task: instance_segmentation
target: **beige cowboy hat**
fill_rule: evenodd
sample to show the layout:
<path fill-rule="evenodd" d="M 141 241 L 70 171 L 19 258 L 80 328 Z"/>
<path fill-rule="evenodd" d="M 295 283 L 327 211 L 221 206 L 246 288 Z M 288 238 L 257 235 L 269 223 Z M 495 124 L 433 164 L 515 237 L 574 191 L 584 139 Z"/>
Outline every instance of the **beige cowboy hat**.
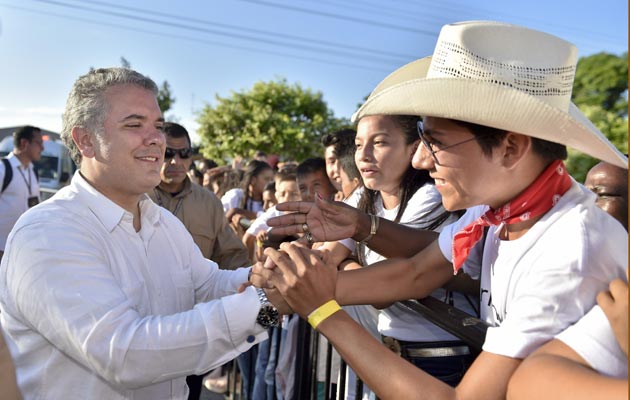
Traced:
<path fill-rule="evenodd" d="M 460 120 L 520 133 L 569 146 L 599 159 L 624 168 L 628 168 L 628 160 L 581 112 L 570 100 L 577 61 L 577 48 L 570 43 L 549 34 L 505 23 L 482 21 L 472 21 L 445 25 L 441 30 L 433 56 L 414 61 L 393 72 L 378 85 L 351 119 L 357 121 L 364 116 L 381 114 L 430 116 Z"/>

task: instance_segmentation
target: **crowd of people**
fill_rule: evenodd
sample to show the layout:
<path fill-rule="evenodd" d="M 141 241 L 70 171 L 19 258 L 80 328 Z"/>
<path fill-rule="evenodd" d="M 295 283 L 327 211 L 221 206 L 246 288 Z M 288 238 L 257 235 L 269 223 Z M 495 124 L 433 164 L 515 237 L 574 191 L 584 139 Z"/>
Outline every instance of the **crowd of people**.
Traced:
<path fill-rule="evenodd" d="M 41 134 L 31 126 L 15 133 L 15 150 L 0 167 L 0 182 L 9 168 L 18 174 L 0 195 L 0 210 L 6 222 L 0 268 L 0 365 L 5 398 L 199 399 L 203 384 L 220 392 L 225 390 L 225 364 L 233 361 L 239 366 L 244 399 L 294 399 L 296 321 L 301 317 L 326 338 L 348 365 L 344 399 L 430 399 L 627 398 L 628 326 L 627 160 L 569 100 L 577 61 L 574 45 L 545 33 L 498 22 L 465 22 L 443 26 L 433 55 L 408 63 L 384 78 L 353 117 L 355 127 L 325 134 L 319 156 L 285 163 L 260 151 L 242 166 L 239 158 L 230 166 L 194 157 L 190 135 L 183 125 L 165 121 L 156 102 L 157 87 L 150 78 L 128 68 L 98 68 L 78 78 L 70 91 L 63 116 L 62 138 L 79 168 L 69 185 L 39 205 L 32 163 L 41 152 Z M 490 324 L 479 355 L 468 344 L 397 302 L 431 296 Z M 566 171 L 567 145 L 601 160 L 582 185 Z M 356 376 L 365 382 L 364 393 L 356 393 L 352 384 Z"/>

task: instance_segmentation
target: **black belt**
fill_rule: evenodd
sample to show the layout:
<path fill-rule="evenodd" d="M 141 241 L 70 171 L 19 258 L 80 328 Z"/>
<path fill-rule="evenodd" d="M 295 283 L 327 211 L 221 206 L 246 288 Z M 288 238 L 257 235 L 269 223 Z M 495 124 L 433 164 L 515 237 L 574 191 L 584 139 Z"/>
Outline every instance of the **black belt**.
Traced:
<path fill-rule="evenodd" d="M 440 342 L 428 343 L 421 343 L 400 341 L 392 337 L 382 336 L 382 340 L 386 347 L 387 347 L 395 353 L 404 358 L 423 358 L 446 357 L 469 355 L 471 351 L 467 345 L 459 345 L 451 346 L 445 345 L 440 345 Z M 443 344 L 445 344 L 449 342 L 441 342 Z"/>

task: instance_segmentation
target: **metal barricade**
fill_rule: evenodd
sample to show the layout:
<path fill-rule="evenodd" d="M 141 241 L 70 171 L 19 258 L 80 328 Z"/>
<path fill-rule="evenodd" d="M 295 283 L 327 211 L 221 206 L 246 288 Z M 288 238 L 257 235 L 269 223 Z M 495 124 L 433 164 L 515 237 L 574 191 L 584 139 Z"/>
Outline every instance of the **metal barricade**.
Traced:
<path fill-rule="evenodd" d="M 333 348 L 327 341 L 324 379 L 323 383 L 323 391 L 318 392 L 318 385 L 317 372 L 320 334 L 312 329 L 305 320 L 299 319 L 297 323 L 297 342 L 295 354 L 295 376 L 293 396 L 287 400 L 328 400 L 345 399 L 346 373 L 348 367 L 345 362 L 341 359 L 337 386 L 332 383 L 335 377 L 332 376 L 333 364 Z M 446 303 L 431 297 L 425 299 L 404 301 L 400 303 L 463 341 L 477 354 L 481 351 L 488 325 L 484 322 Z M 231 400 L 240 400 L 244 398 L 240 395 L 246 388 L 241 388 L 237 363 L 233 362 L 229 377 L 227 398 Z M 356 399 L 361 399 L 364 387 L 363 382 L 357 377 L 356 381 L 347 383 L 355 387 Z M 281 341 L 279 328 L 274 334 L 278 334 L 275 359 L 279 358 Z M 272 400 L 276 399 L 274 387 L 274 395 Z M 293 318 L 299 318 L 296 314 Z"/>

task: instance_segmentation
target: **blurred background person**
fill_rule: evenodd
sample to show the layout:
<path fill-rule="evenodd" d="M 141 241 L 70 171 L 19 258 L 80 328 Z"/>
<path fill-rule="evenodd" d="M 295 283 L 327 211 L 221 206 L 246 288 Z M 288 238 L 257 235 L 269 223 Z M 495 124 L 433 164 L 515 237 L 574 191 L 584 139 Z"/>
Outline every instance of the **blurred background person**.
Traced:
<path fill-rule="evenodd" d="M 263 204 L 262 195 L 265 185 L 273 180 L 274 172 L 272 168 L 265 162 L 256 160 L 251 160 L 244 169 L 244 174 L 239 187 L 227 191 L 221 198 L 226 217 L 237 234 L 241 238 L 253 220 L 263 213 Z"/>
<path fill-rule="evenodd" d="M 0 196 L 0 260 L 2 259 L 8 235 L 18 218 L 27 210 L 38 203 L 40 198 L 38 178 L 32 162 L 40 160 L 43 149 L 43 141 L 40 128 L 26 125 L 13 133 L 13 150 L 0 164 L 0 181 L 2 185 Z"/>
<path fill-rule="evenodd" d="M 263 208 L 266 212 L 270 208 L 276 205 L 278 201 L 275 194 L 276 190 L 276 183 L 274 178 L 274 181 L 268 183 L 265 187 L 263 191 Z"/>
<path fill-rule="evenodd" d="M 223 269 L 234 269 L 250 265 L 246 250 L 237 236 L 227 223 L 221 202 L 215 194 L 192 182 L 188 173 L 193 163 L 190 136 L 185 128 L 177 123 L 165 122 L 163 128 L 166 141 L 166 148 L 164 160 L 160 172 L 161 182 L 148 195 L 154 202 L 170 211 L 182 222 L 190 233 L 204 257 L 215 262 Z M 200 398 L 203 375 L 190 375 L 186 380 L 190 390 L 189 395 L 189 400 L 196 400 Z"/>
<path fill-rule="evenodd" d="M 587 174 L 584 185 L 598 196 L 596 203 L 599 207 L 614 217 L 628 230 L 628 170 L 602 161 L 591 168 Z"/>
<path fill-rule="evenodd" d="M 340 172 L 340 167 L 338 159 L 337 148 L 341 146 L 353 145 L 356 133 L 355 129 L 343 129 L 324 135 L 322 139 L 322 143 L 324 147 L 324 157 L 326 165 L 326 171 L 329 178 L 338 193 L 337 193 L 334 200 L 342 200 L 343 196 L 339 174 Z"/>

